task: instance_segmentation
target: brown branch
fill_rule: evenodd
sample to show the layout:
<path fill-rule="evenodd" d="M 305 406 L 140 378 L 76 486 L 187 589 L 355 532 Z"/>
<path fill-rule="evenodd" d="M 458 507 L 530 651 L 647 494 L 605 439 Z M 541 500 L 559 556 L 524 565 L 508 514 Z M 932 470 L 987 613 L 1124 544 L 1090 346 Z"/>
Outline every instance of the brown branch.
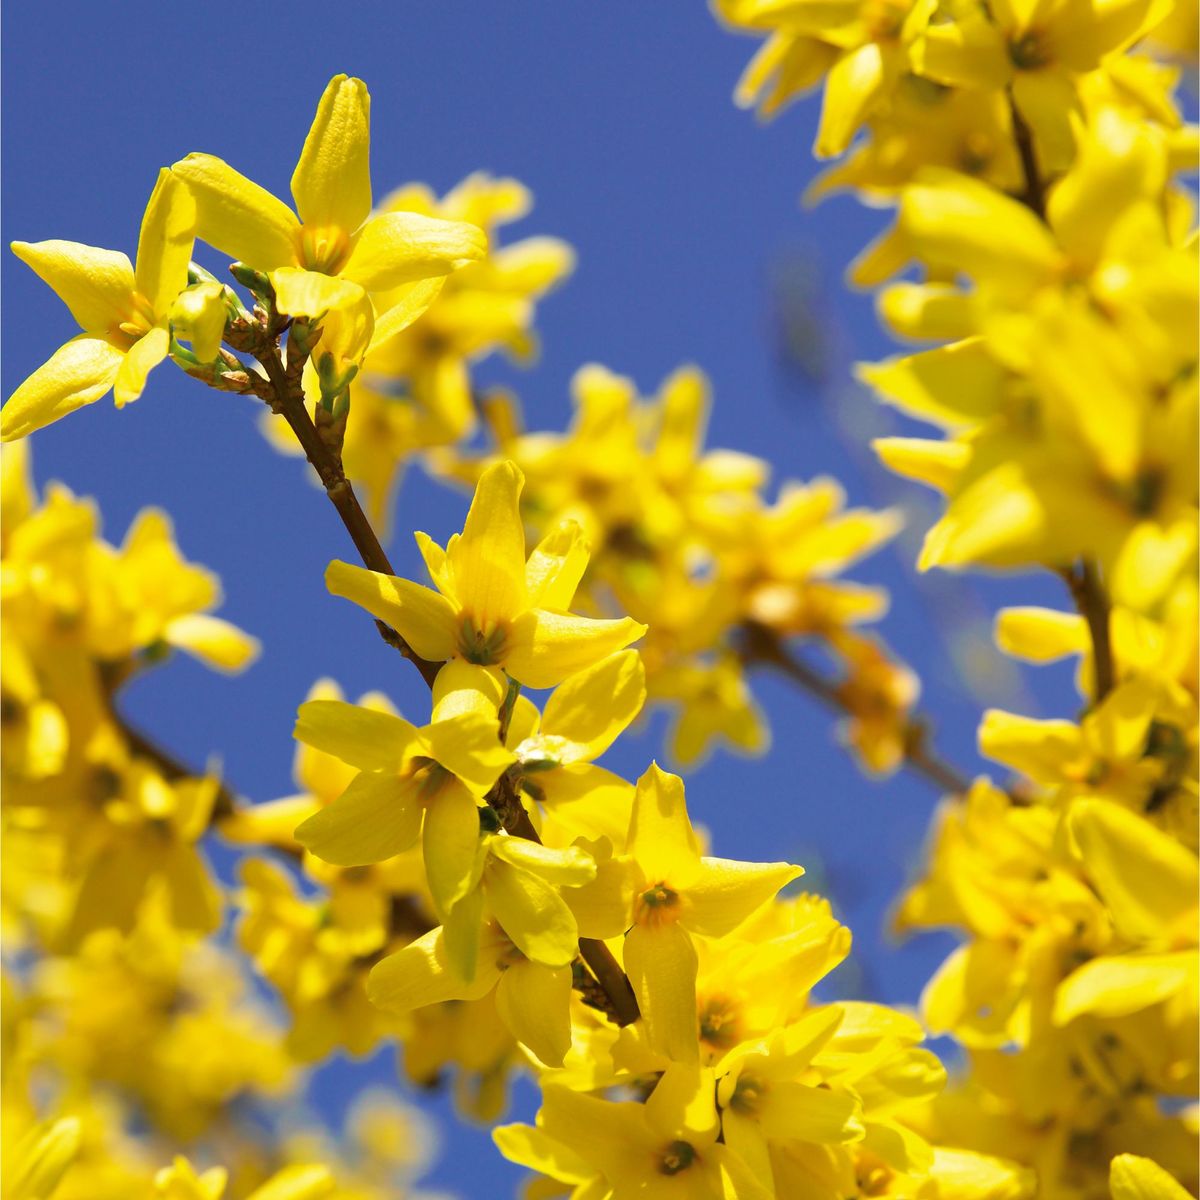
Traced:
<path fill-rule="evenodd" d="M 854 715 L 844 696 L 840 685 L 789 651 L 773 631 L 754 622 L 746 622 L 742 627 L 743 659 L 747 665 L 761 665 L 772 669 L 798 684 L 832 710 L 849 715 Z M 965 795 L 970 786 L 970 779 L 937 756 L 930 746 L 928 726 L 922 719 L 910 719 L 903 736 L 905 765 L 941 790 L 957 796 Z"/>
<path fill-rule="evenodd" d="M 272 339 L 260 343 L 254 354 L 266 373 L 268 386 L 259 393 L 288 423 L 350 536 L 365 566 L 374 571 L 389 575 L 396 573 L 359 502 L 339 458 L 321 436 L 309 413 L 304 399 L 300 378 L 303 362 L 298 352 L 290 356 L 289 367 L 285 370 L 276 342 Z M 419 656 L 399 633 L 381 621 L 375 621 L 382 638 L 416 666 L 428 686 L 432 688 L 440 666 Z M 288 347 L 297 347 L 294 337 Z"/>
<path fill-rule="evenodd" d="M 1093 649 L 1094 703 L 1099 704 L 1116 684 L 1116 669 L 1111 637 L 1111 604 L 1095 563 L 1088 559 L 1083 559 L 1074 568 L 1066 568 L 1060 572 L 1069 589 L 1076 608 L 1087 624 Z"/>
<path fill-rule="evenodd" d="M 1021 114 L 1010 89 L 1008 94 L 1010 117 L 1017 150 L 1020 159 L 1025 186 L 1024 193 L 1019 197 L 1023 203 L 1041 218 L 1045 220 L 1045 186 L 1039 169 L 1031 130 Z"/>

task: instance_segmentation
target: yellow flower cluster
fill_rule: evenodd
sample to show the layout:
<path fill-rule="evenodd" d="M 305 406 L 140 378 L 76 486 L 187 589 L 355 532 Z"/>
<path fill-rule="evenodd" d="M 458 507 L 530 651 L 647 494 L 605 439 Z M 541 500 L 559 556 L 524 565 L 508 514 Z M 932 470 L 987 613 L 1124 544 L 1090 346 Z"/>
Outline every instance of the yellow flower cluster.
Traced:
<path fill-rule="evenodd" d="M 565 434 L 526 432 L 508 396 L 476 396 L 469 365 L 494 349 L 529 358 L 536 301 L 572 267 L 566 246 L 540 237 L 496 249 L 493 234 L 531 203 L 517 182 L 474 174 L 443 198 L 409 185 L 373 208 L 366 85 L 339 75 L 326 88 L 292 180 L 294 210 L 214 156 L 193 153 L 161 173 L 146 213 L 136 259 L 59 241 L 13 247 L 63 298 L 83 331 L 21 385 L 2 411 L 0 437 L 13 441 L 106 393 L 126 404 L 165 357 L 207 384 L 265 401 L 271 438 L 305 453 L 366 565 L 331 562 L 326 586 L 365 611 L 431 687 L 425 723 L 408 722 L 378 693 L 351 704 L 325 679 L 298 710 L 297 795 L 247 808 L 216 778 L 191 774 L 123 719 L 118 689 L 177 646 L 226 671 L 246 665 L 255 643 L 215 616 L 216 579 L 181 558 L 164 514 L 142 513 L 119 550 L 99 540 L 95 510 L 58 486 L 35 498 L 19 445 L 3 458 L 4 909 L 11 955 L 5 986 L 4 1193 L 40 1200 L 156 1194 L 169 1200 L 370 1200 L 404 1190 L 415 1166 L 409 1119 L 388 1099 L 368 1101 L 349 1132 L 354 1162 L 315 1131 L 240 1136 L 231 1108 L 294 1090 L 300 1066 L 397 1042 L 410 1080 L 429 1084 L 453 1068 L 463 1110 L 495 1121 L 518 1069 L 541 1087 L 536 1121 L 494 1130 L 502 1154 L 537 1173 L 532 1194 L 610 1200 L 638 1197 L 991 1200 L 1177 1197 L 1195 1178 L 1194 1119 L 1170 1107 L 1197 1087 L 1196 278 L 1191 206 L 1174 179 L 1191 146 L 1170 98 L 1175 74 L 1132 46 L 1173 16 L 1168 1 L 717 0 L 724 21 L 768 36 L 738 92 L 768 112 L 825 79 L 818 155 L 852 154 L 822 181 L 896 205 L 897 222 L 854 266 L 858 283 L 885 284 L 881 313 L 898 335 L 946 343 L 861 372 L 884 399 L 945 435 L 881 441 L 885 463 L 944 492 L 947 511 L 926 537 L 921 566 L 1047 568 L 1064 578 L 1078 612 L 1011 608 L 997 620 L 999 646 L 1034 663 L 1077 655 L 1086 707 L 1075 722 L 986 713 L 980 749 L 1020 778 L 967 784 L 931 758 L 914 715 L 917 680 L 858 626 L 883 615 L 885 595 L 837 576 L 895 533 L 894 515 L 851 508 L 832 479 L 786 484 L 768 500 L 766 463 L 704 444 L 709 386 L 694 367 L 675 372 L 652 400 L 598 365 L 575 376 L 576 419 Z M 746 677 L 757 666 L 780 671 L 842 713 L 855 753 L 877 773 L 910 762 L 949 792 L 926 867 L 897 913 L 903 929 L 949 925 L 965 937 L 923 996 L 924 1027 L 959 1039 L 970 1069 L 950 1088 L 914 1017 L 867 1001 L 825 1002 L 814 990 L 849 953 L 850 935 L 818 896 L 784 892 L 802 868 L 720 859 L 691 821 L 682 780 L 652 764 L 635 784 L 597 762 L 650 702 L 674 709 L 673 756 L 690 764 L 718 741 L 755 753 L 768 737 Z M 398 472 L 414 453 L 475 488 L 463 528 L 444 543 L 415 534 L 430 587 L 395 574 L 378 538 Z M 211 829 L 240 847 L 236 942 L 284 1004 L 287 1032 L 259 1015 L 231 952 L 195 942 L 219 928 L 223 899 L 200 845 Z M 189 260 L 196 238 L 228 254 L 251 305 Z M 837 663 L 829 679 L 792 653 L 806 639 Z M 462 449 L 482 416 L 496 453 Z"/>
<path fill-rule="evenodd" d="M 677 714 L 669 748 L 681 765 L 692 765 L 718 742 L 746 753 L 762 753 L 770 742 L 768 726 L 747 685 L 749 667 L 784 667 L 785 645 L 803 639 L 817 642 L 838 667 L 833 700 L 847 715 L 846 738 L 870 771 L 890 772 L 903 760 L 913 730 L 909 715 L 918 691 L 916 678 L 877 641 L 856 628 L 886 612 L 887 593 L 835 577 L 890 538 L 899 527 L 895 513 L 846 508 L 843 489 L 830 477 L 784 484 L 773 504 L 765 495 L 770 469 L 765 462 L 734 450 L 705 450 L 704 438 L 710 400 L 708 382 L 699 370 L 686 366 L 667 378 L 655 398 L 642 401 L 631 381 L 596 365 L 581 368 L 573 381 L 574 423 L 565 435 L 518 431 L 514 414 L 494 423 L 500 454 L 518 463 L 527 477 L 522 512 L 533 529 L 546 530 L 565 518 L 577 521 L 592 550 L 581 593 L 587 612 L 622 611 L 649 626 L 642 653 L 650 702 L 669 706 Z M 470 478 L 479 469 L 472 460 L 441 454 L 441 469 Z"/>
<path fill-rule="evenodd" d="M 1111 1195 L 1185 1195 L 1163 1172 L 1125 1152 L 1152 1154 L 1175 1178 L 1197 1188 L 1195 1122 L 1178 1107 L 1197 1093 L 1197 948 L 1197 265 L 1192 202 L 1175 177 L 1196 161 L 1196 131 L 1183 125 L 1172 97 L 1179 71 L 1154 58 L 1144 39 L 1156 30 L 1192 58 L 1195 44 L 1179 46 L 1183 7 L 1151 0 L 1013 3 L 814 4 L 719 0 L 714 8 L 732 26 L 768 36 L 737 92 L 768 114 L 825 78 L 818 156 L 848 153 L 813 189 L 856 188 L 869 202 L 895 205 L 896 223 L 851 268 L 856 284 L 880 286 L 879 313 L 897 336 L 943 344 L 861 370 L 862 378 L 906 416 L 938 427 L 943 438 L 883 438 L 875 446 L 886 465 L 945 494 L 945 513 L 926 535 L 920 567 L 1049 569 L 1063 577 L 1078 613 L 1019 608 L 999 614 L 996 637 L 1002 650 L 1036 664 L 1078 655 L 1085 708 L 1077 720 L 1040 720 L 995 710 L 983 716 L 980 750 L 1017 774 L 1008 793 L 983 780 L 941 812 L 926 873 L 902 901 L 901 927 L 951 926 L 967 937 L 927 987 L 922 1010 L 932 1031 L 952 1033 L 968 1051 L 969 1071 L 922 1126 L 931 1136 L 1008 1154 L 1038 1171 L 1042 1195 L 1090 1197 Z"/>

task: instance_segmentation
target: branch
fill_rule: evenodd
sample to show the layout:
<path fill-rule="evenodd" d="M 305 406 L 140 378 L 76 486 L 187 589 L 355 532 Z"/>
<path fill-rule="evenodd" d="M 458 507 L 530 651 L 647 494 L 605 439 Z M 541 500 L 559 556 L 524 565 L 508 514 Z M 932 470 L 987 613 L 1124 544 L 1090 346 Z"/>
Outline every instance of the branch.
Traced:
<path fill-rule="evenodd" d="M 1016 145 L 1021 164 L 1025 185 L 1025 192 L 1020 198 L 1022 202 L 1041 218 L 1045 219 L 1045 186 L 1038 167 L 1035 148 L 1031 131 L 1020 112 L 1010 89 L 1008 95 L 1010 116 Z"/>
<path fill-rule="evenodd" d="M 775 670 L 808 691 L 830 709 L 848 715 L 854 715 L 844 696 L 840 685 L 788 651 L 778 636 L 768 628 L 753 622 L 746 622 L 742 627 L 744 648 L 741 656 L 747 665 L 760 664 Z M 905 729 L 903 738 L 905 763 L 910 769 L 930 782 L 941 791 L 962 797 L 969 790 L 970 781 L 966 776 L 937 756 L 929 744 L 929 730 L 926 722 L 920 719 L 910 719 Z"/>
<path fill-rule="evenodd" d="M 266 386 L 258 393 L 287 421 L 354 543 L 365 566 L 383 574 L 394 575 L 395 571 L 356 496 L 340 460 L 322 438 L 307 409 L 300 380 L 303 358 L 297 353 L 289 356 L 289 366 L 285 369 L 275 340 L 265 340 L 256 347 L 255 356 L 266 372 Z M 418 655 L 401 635 L 381 621 L 375 621 L 382 638 L 415 665 L 431 689 L 440 667 Z M 288 345 L 295 348 L 295 338 Z"/>
<path fill-rule="evenodd" d="M 1099 704 L 1115 686 L 1116 670 L 1111 638 L 1111 603 L 1099 575 L 1098 567 L 1092 560 L 1082 559 L 1074 568 L 1067 568 L 1060 572 L 1069 589 L 1077 610 L 1086 622 L 1093 647 L 1094 681 L 1094 703 Z"/>

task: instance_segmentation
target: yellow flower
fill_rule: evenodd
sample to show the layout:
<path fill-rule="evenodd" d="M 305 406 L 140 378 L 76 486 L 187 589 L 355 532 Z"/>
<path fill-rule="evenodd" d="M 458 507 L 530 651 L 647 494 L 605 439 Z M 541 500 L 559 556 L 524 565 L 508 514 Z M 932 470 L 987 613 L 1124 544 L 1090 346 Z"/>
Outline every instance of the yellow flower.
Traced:
<path fill-rule="evenodd" d="M 474 226 L 400 212 L 372 215 L 369 164 L 369 95 L 363 81 L 338 74 L 326 87 L 291 181 L 298 217 L 282 202 L 216 157 L 195 152 L 170 168 L 188 186 L 196 200 L 197 236 L 248 266 L 268 274 L 281 312 L 318 318 L 330 310 L 358 305 L 365 292 L 384 292 L 412 282 L 445 276 L 460 264 L 484 256 L 486 237 Z"/>
<path fill-rule="evenodd" d="M 186 187 L 165 168 L 160 173 L 143 218 L 135 268 L 124 254 L 65 241 L 14 242 L 11 249 L 61 297 L 84 332 L 64 345 L 11 395 L 0 419 L 0 440 L 18 439 L 113 391 L 118 408 L 140 397 L 149 371 L 167 356 L 170 342 L 169 317 L 177 297 L 186 287 L 196 221 L 196 207 Z"/>
<path fill-rule="evenodd" d="M 638 782 L 625 854 L 600 864 L 596 883 L 573 889 L 566 897 L 577 917 L 582 935 L 606 939 L 624 933 L 623 952 L 625 967 L 638 998 L 650 1045 L 677 1062 L 697 1061 L 699 1055 L 696 994 L 697 956 L 691 933 L 716 937 L 730 932 L 803 870 L 788 863 L 750 864 L 701 856 L 687 813 L 682 781 L 652 765 Z"/>
<path fill-rule="evenodd" d="M 514 759 L 499 742 L 499 721 L 478 711 L 445 712 L 455 673 L 443 671 L 435 685 L 433 722 L 419 729 L 393 714 L 332 700 L 314 700 L 301 705 L 295 738 L 358 769 L 358 773 L 338 799 L 305 819 L 294 832 L 297 840 L 318 857 L 340 866 L 351 867 L 383 862 L 421 841 L 429 885 L 438 914 L 445 915 L 470 889 L 480 835 L 479 800 Z"/>
<path fill-rule="evenodd" d="M 675 1063 L 659 1079 L 646 1103 L 614 1102 L 573 1092 L 556 1084 L 545 1084 L 537 1129 L 518 1125 L 499 1127 L 492 1136 L 504 1155 L 512 1160 L 569 1183 L 588 1184 L 585 1194 L 645 1197 L 649 1200 L 715 1200 L 736 1196 L 740 1200 L 765 1200 L 771 1194 L 733 1149 L 717 1141 L 721 1126 L 710 1072 Z"/>
<path fill-rule="evenodd" d="M 532 688 L 549 687 L 641 637 L 646 627 L 630 619 L 602 620 L 574 616 L 567 610 L 587 561 L 587 551 L 573 526 L 551 533 L 526 562 L 525 539 L 518 504 L 524 476 L 512 462 L 501 462 L 482 474 L 461 536 L 455 535 L 444 550 L 422 533 L 416 537 L 438 590 L 335 561 L 325 575 L 330 592 L 351 600 L 394 627 L 421 657 L 437 662 L 457 658 L 479 665 L 503 667 L 510 677 Z"/>
<path fill-rule="evenodd" d="M 368 995 L 373 1003 L 389 1012 L 404 1013 L 420 1007 L 452 1001 L 474 1001 L 494 992 L 498 1013 L 512 1035 L 549 1067 L 561 1067 L 571 1044 L 570 999 L 573 973 L 569 962 L 551 966 L 528 959 L 496 921 L 488 921 L 479 930 L 478 965 L 472 981 L 464 980 L 451 961 L 443 928 L 439 927 L 379 962 L 373 969 L 368 981 Z"/>

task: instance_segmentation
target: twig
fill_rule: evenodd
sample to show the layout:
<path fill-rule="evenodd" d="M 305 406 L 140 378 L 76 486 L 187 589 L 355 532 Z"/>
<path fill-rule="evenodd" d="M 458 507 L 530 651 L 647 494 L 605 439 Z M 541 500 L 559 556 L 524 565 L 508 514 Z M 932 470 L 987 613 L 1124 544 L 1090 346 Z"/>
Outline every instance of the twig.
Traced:
<path fill-rule="evenodd" d="M 1014 137 L 1024 176 L 1025 190 L 1020 199 L 1041 218 L 1045 219 L 1045 188 L 1039 169 L 1031 130 L 1021 114 L 1010 89 L 1008 96 L 1010 115 Z"/>
<path fill-rule="evenodd" d="M 286 372 L 277 345 L 272 339 L 256 348 L 255 356 L 266 372 L 269 391 L 263 398 L 287 421 L 354 543 L 364 564 L 371 570 L 390 575 L 395 575 L 393 567 L 359 502 L 340 462 L 322 437 L 307 410 L 295 361 Z M 420 657 L 399 633 L 380 620 L 376 624 L 382 638 L 416 666 L 428 686 L 432 688 L 440 666 Z"/>
<path fill-rule="evenodd" d="M 743 658 L 748 665 L 760 664 L 774 669 L 812 694 L 830 709 L 853 716 L 839 684 L 788 651 L 780 639 L 772 630 L 753 622 L 747 622 L 742 626 Z M 903 737 L 905 764 L 940 790 L 958 796 L 965 795 L 971 785 L 966 776 L 937 756 L 929 745 L 928 727 L 923 720 L 910 719 Z"/>
<path fill-rule="evenodd" d="M 1111 638 L 1111 604 L 1095 563 L 1088 559 L 1082 559 L 1075 567 L 1062 570 L 1061 574 L 1068 587 L 1077 610 L 1087 624 L 1093 650 L 1094 690 L 1094 703 L 1099 704 L 1114 687 L 1116 680 L 1115 663 Z"/>

